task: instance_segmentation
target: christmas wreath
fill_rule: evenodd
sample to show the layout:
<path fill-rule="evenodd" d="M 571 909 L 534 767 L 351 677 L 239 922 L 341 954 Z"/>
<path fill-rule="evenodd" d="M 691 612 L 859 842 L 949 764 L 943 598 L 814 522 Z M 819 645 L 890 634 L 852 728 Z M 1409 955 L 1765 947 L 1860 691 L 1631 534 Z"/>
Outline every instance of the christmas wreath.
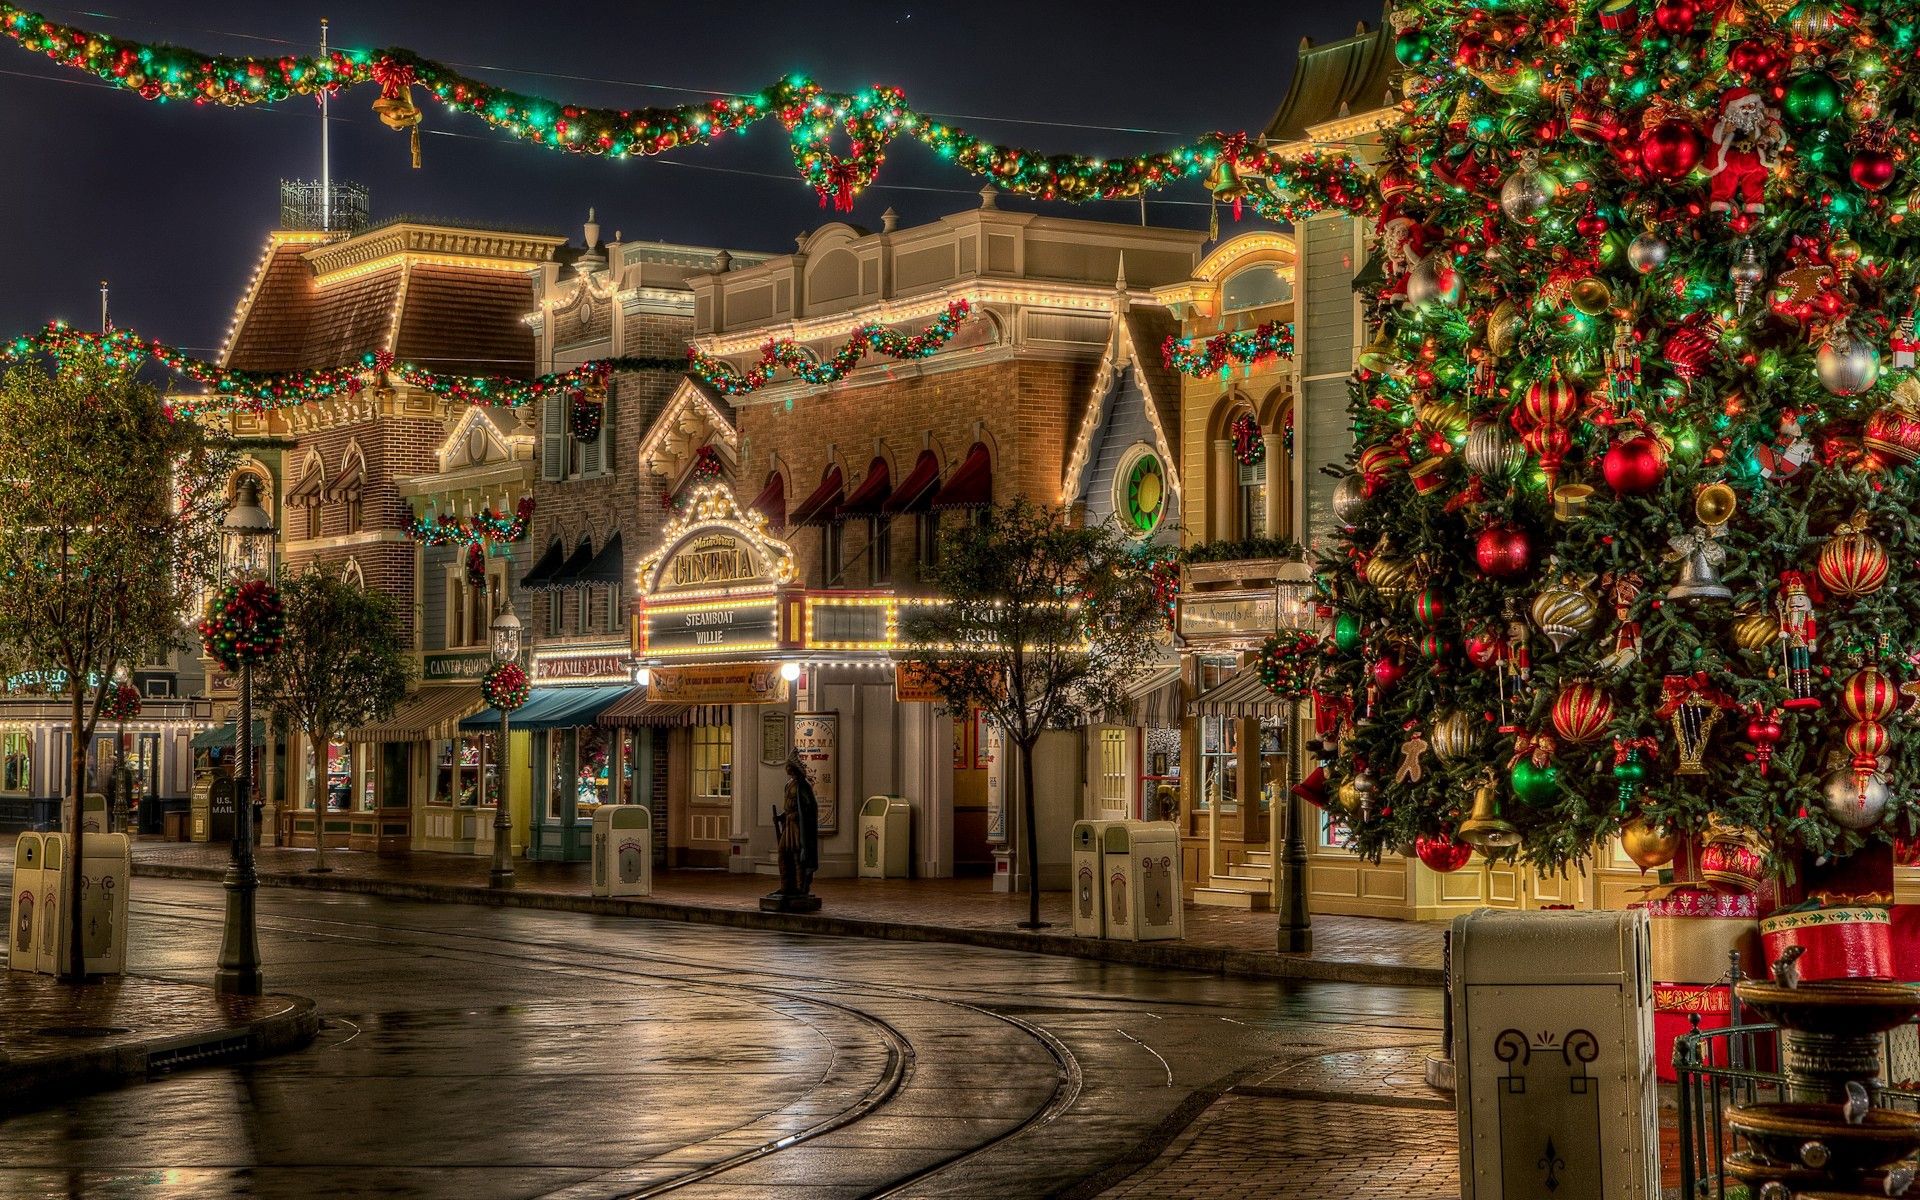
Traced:
<path fill-rule="evenodd" d="M 236 670 L 244 663 L 257 663 L 278 652 L 284 643 L 284 619 L 278 590 L 264 580 L 254 579 L 224 586 L 210 602 L 206 615 L 197 626 L 206 654 L 227 669 Z"/>
<path fill-rule="evenodd" d="M 476 541 L 468 546 L 465 563 L 467 579 L 470 585 L 477 588 L 485 585 L 487 577 L 486 556 L 481 544 Z"/>
<path fill-rule="evenodd" d="M 138 689 L 132 683 L 122 683 L 117 685 L 104 702 L 101 712 L 103 717 L 110 721 L 122 721 L 138 716 L 142 709 L 142 698 Z"/>
<path fill-rule="evenodd" d="M 1243 466 L 1252 467 L 1263 461 L 1266 455 L 1265 441 L 1257 420 L 1251 412 L 1244 412 L 1235 418 L 1230 427 L 1233 454 L 1237 462 Z"/>
<path fill-rule="evenodd" d="M 591 443 L 599 437 L 602 427 L 604 412 L 604 405 L 601 400 L 583 391 L 575 391 L 572 395 L 569 417 L 572 436 L 576 442 Z"/>
<path fill-rule="evenodd" d="M 1175 627 L 1176 605 L 1180 582 L 1180 559 L 1170 556 L 1153 561 L 1148 568 L 1149 581 L 1153 589 L 1156 602 L 1162 613 L 1166 629 L 1171 630 Z"/>
<path fill-rule="evenodd" d="M 1256 665 L 1261 681 L 1274 695 L 1288 699 L 1303 698 L 1313 686 L 1321 653 L 1319 639 L 1309 632 L 1283 632 L 1268 638 L 1258 653 Z"/>
<path fill-rule="evenodd" d="M 494 710 L 501 712 L 511 712 L 526 704 L 530 693 L 530 683 L 526 671 L 516 662 L 509 661 L 496 664 L 483 676 L 480 684 L 483 698 Z"/>

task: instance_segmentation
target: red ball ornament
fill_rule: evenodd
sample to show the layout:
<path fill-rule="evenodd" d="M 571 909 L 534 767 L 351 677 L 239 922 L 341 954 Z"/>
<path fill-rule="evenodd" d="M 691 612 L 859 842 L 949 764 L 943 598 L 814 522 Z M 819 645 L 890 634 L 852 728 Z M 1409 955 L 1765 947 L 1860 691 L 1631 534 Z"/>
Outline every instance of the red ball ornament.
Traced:
<path fill-rule="evenodd" d="M 1897 167 L 1892 155 L 1883 149 L 1872 147 L 1863 147 L 1855 152 L 1849 166 L 1850 177 L 1857 186 L 1869 192 L 1879 192 L 1891 184 Z"/>
<path fill-rule="evenodd" d="M 1666 120 L 1656 125 L 1644 134 L 1639 144 L 1641 162 L 1649 175 L 1667 182 L 1675 182 L 1685 178 L 1699 165 L 1704 155 L 1705 144 L 1703 136 L 1695 126 L 1681 120 Z"/>
<path fill-rule="evenodd" d="M 1610 694 L 1602 688 L 1588 681 L 1580 681 L 1567 685 L 1556 698 L 1550 715 L 1556 734 L 1569 743 L 1581 744 L 1601 739 L 1614 716 L 1614 703 Z"/>
<path fill-rule="evenodd" d="M 1383 694 L 1389 691 L 1405 675 L 1405 670 L 1397 660 L 1390 656 L 1384 656 L 1374 662 L 1372 670 L 1373 679 L 1379 692 Z"/>
<path fill-rule="evenodd" d="M 1653 9 L 1653 22 L 1663 31 L 1676 36 L 1692 32 L 1698 22 L 1700 10 L 1693 0 L 1661 0 Z"/>
<path fill-rule="evenodd" d="M 1840 699 L 1843 709 L 1858 722 L 1876 722 L 1890 714 L 1897 702 L 1896 688 L 1890 678 L 1875 667 L 1869 666 L 1856 672 L 1844 682 Z"/>
<path fill-rule="evenodd" d="M 1875 467 L 1882 469 L 1893 466 L 1909 466 L 1920 460 L 1920 413 L 1900 406 L 1891 406 L 1876 411 L 1868 418 L 1863 430 L 1862 443 Z"/>
<path fill-rule="evenodd" d="M 1665 361 L 1674 374 L 1684 381 L 1690 382 L 1704 374 L 1709 357 L 1718 343 L 1717 330 L 1707 324 L 1684 325 L 1672 333 L 1666 341 L 1663 352 Z"/>
<path fill-rule="evenodd" d="M 1603 477 L 1610 488 L 1618 495 L 1639 495 L 1653 492 L 1665 478 L 1667 467 L 1666 454 L 1660 442 L 1651 436 L 1637 435 L 1614 442 L 1604 454 L 1601 465 Z"/>
<path fill-rule="evenodd" d="M 1889 568 L 1888 554 L 1883 544 L 1872 535 L 1863 531 L 1847 531 L 1830 538 L 1822 548 L 1816 563 L 1816 574 L 1821 584 L 1831 593 L 1846 597 L 1858 597 L 1876 592 L 1886 581 Z"/>
<path fill-rule="evenodd" d="M 1436 625 L 1446 614 L 1446 605 L 1443 596 L 1431 588 L 1427 588 L 1418 593 L 1414 600 L 1414 615 L 1422 625 L 1430 627 Z"/>
<path fill-rule="evenodd" d="M 1876 767 L 1878 758 L 1886 752 L 1890 739 L 1885 726 L 1875 721 L 1856 721 L 1847 727 L 1843 736 L 1844 745 L 1853 758 L 1853 764 L 1857 770 L 1873 771 Z"/>
<path fill-rule="evenodd" d="M 1437 837 L 1422 835 L 1415 838 L 1416 857 L 1429 869 L 1442 874 L 1458 871 L 1470 861 L 1473 852 L 1471 846 L 1453 837 Z"/>
<path fill-rule="evenodd" d="M 1497 666 L 1502 657 L 1503 646 L 1501 640 L 1484 626 L 1476 626 L 1467 633 L 1464 648 L 1468 661 L 1477 668 L 1490 670 Z"/>
<path fill-rule="evenodd" d="M 1533 568 L 1533 549 L 1530 535 L 1523 529 L 1512 525 L 1494 524 L 1481 531 L 1476 540 L 1475 556 L 1478 567 L 1483 574 L 1496 578 L 1513 578 L 1526 575 Z"/>
<path fill-rule="evenodd" d="M 1531 424 L 1540 425 L 1554 424 L 1566 421 L 1578 411 L 1580 398 L 1578 390 L 1562 378 L 1556 368 L 1549 376 L 1534 381 L 1525 391 L 1518 415 Z"/>

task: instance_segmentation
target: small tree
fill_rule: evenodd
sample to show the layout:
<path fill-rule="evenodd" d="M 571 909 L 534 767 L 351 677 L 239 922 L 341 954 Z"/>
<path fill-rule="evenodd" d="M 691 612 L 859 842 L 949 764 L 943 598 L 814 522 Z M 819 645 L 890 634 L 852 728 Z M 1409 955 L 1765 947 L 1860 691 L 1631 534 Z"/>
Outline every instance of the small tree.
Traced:
<path fill-rule="evenodd" d="M 281 592 L 286 634 L 282 649 L 264 663 L 265 704 L 280 722 L 300 728 L 310 744 L 316 785 L 316 872 L 326 871 L 324 847 L 327 800 L 324 790 L 327 748 L 336 733 L 389 717 L 405 694 L 410 678 L 410 665 L 402 638 L 397 604 L 387 594 L 369 591 L 315 567 L 284 582 Z"/>
<path fill-rule="evenodd" d="M 1029 927 L 1040 927 L 1033 749 L 1044 730 L 1078 726 L 1120 699 L 1123 681 L 1152 657 L 1162 626 L 1151 584 L 1133 542 L 1111 525 L 1075 525 L 1065 510 L 1040 507 L 1021 499 L 987 513 L 983 521 L 950 531 L 943 539 L 937 563 L 922 576 L 938 599 L 906 608 L 901 624 L 905 655 L 957 713 L 978 706 L 1018 749 L 1025 855 L 1029 886 Z"/>
<path fill-rule="evenodd" d="M 63 901 L 68 907 L 68 980 L 84 978 L 79 878 L 86 757 L 118 666 L 162 656 L 185 643 L 185 617 L 217 558 L 216 527 L 223 505 L 218 485 L 228 456 L 209 445 L 197 424 L 174 419 L 156 390 L 92 352 L 75 351 L 49 366 L 13 368 L 0 379 L 0 659 L 62 678 L 71 705 L 69 783 L 62 801 L 61 827 L 68 833 L 61 863 Z"/>

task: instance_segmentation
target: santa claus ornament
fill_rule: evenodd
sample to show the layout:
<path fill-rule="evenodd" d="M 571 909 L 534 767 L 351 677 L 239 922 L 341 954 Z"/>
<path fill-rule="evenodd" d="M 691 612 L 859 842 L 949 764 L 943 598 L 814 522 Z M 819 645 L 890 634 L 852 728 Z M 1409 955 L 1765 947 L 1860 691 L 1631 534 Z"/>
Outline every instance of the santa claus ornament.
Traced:
<path fill-rule="evenodd" d="M 1778 113 L 1769 107 L 1759 92 L 1749 87 L 1735 87 L 1720 96 L 1719 117 L 1711 131 L 1713 150 L 1708 163 L 1712 212 L 1727 212 L 1737 207 L 1750 215 L 1765 211 L 1764 185 L 1786 140 Z"/>

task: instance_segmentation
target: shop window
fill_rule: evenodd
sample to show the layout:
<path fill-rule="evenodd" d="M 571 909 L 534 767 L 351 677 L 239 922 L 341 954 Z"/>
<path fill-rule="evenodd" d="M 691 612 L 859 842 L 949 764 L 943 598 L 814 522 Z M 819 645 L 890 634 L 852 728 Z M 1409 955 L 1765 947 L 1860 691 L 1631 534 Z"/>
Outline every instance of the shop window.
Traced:
<path fill-rule="evenodd" d="M 352 800 L 353 786 L 353 758 L 352 747 L 345 743 L 336 742 L 329 745 L 327 752 L 327 768 L 325 792 L 327 810 L 331 812 L 348 811 Z"/>
<path fill-rule="evenodd" d="M 476 805 L 479 801 L 479 774 L 482 766 L 481 739 L 476 736 L 434 742 L 434 772 L 429 802 L 439 805 Z"/>
<path fill-rule="evenodd" d="M 1240 537 L 1247 539 L 1264 538 L 1267 534 L 1266 507 L 1266 477 L 1267 463 L 1264 459 L 1251 465 L 1238 465 L 1238 496 Z"/>
<path fill-rule="evenodd" d="M 1221 813 L 1237 813 L 1239 805 L 1239 719 L 1230 717 L 1207 717 L 1202 720 L 1202 768 L 1199 791 L 1196 800 L 1198 809 L 1204 812 L 1211 808 L 1217 795 Z"/>
<path fill-rule="evenodd" d="M 732 726 L 728 725 L 697 725 L 692 728 L 692 794 L 695 799 L 714 800 L 731 798 L 732 792 Z"/>
<path fill-rule="evenodd" d="M 576 763 L 575 793 L 577 805 L 583 808 L 596 806 L 610 802 L 611 773 L 609 732 L 598 728 L 582 728 L 578 734 L 578 751 Z"/>
<path fill-rule="evenodd" d="M 30 730 L 12 729 L 0 734 L 0 792 L 15 794 L 28 793 L 31 789 L 32 743 Z"/>
<path fill-rule="evenodd" d="M 882 516 L 871 519 L 869 527 L 870 583 L 876 586 L 892 583 L 891 548 L 891 518 Z"/>
<path fill-rule="evenodd" d="M 1263 720 L 1259 728 L 1259 755 L 1260 789 L 1258 795 L 1258 808 L 1263 813 L 1271 812 L 1284 786 L 1286 762 L 1289 751 L 1285 722 L 1278 720 Z"/>
<path fill-rule="evenodd" d="M 1131 731 L 1125 728 L 1103 727 L 1100 731 L 1100 773 L 1098 783 L 1098 798 L 1101 815 L 1105 817 L 1126 818 L 1129 813 Z"/>

